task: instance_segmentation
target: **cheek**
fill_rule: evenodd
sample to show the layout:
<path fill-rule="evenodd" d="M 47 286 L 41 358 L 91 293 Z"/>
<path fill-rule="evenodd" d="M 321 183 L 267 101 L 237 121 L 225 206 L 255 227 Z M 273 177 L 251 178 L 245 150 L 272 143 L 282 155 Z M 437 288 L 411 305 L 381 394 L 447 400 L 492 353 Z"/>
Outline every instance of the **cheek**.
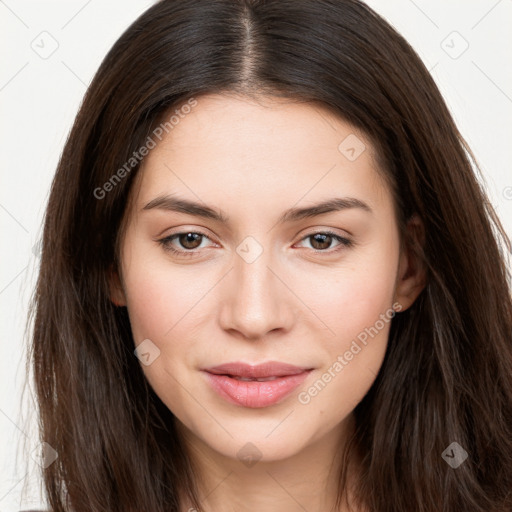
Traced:
<path fill-rule="evenodd" d="M 332 418 L 345 415 L 356 406 L 371 386 L 380 368 L 386 352 L 389 332 L 394 314 L 392 307 L 398 257 L 398 243 L 372 247 L 353 260 L 347 259 L 347 264 L 322 280 L 316 282 L 315 293 L 309 293 L 308 299 L 330 330 L 330 335 L 324 337 L 320 350 L 325 350 L 324 364 L 311 388 L 307 389 L 301 403 L 309 403 L 312 399 L 321 410 L 330 408 L 332 412 L 337 411 Z"/>
<path fill-rule="evenodd" d="M 163 338 L 166 332 L 172 328 L 180 312 L 181 305 L 186 301 L 182 293 L 178 293 L 175 282 L 172 286 L 151 269 L 139 275 L 133 272 L 126 281 L 126 286 L 129 291 L 128 304 L 128 309 L 133 335 L 135 342 L 148 338 L 157 341 Z"/>
<path fill-rule="evenodd" d="M 323 415 L 322 433 L 328 431 L 349 415 L 366 394 L 375 380 L 384 359 L 387 347 L 389 332 L 394 314 L 391 300 L 392 286 L 376 285 L 369 280 L 363 284 L 359 283 L 357 291 L 348 287 L 346 292 L 339 293 L 324 313 L 330 315 L 329 326 L 335 335 L 323 337 L 323 342 L 317 346 L 317 351 L 323 353 L 323 364 L 316 372 L 315 378 L 298 394 L 298 402 L 308 411 L 317 411 Z"/>
<path fill-rule="evenodd" d="M 126 272 L 124 280 L 127 292 L 127 303 L 134 344 L 138 345 L 144 340 L 149 339 L 158 348 L 158 353 L 154 347 L 152 354 L 158 354 L 149 365 L 140 364 L 150 385 L 171 410 L 184 418 L 188 417 L 187 408 L 183 406 L 189 402 L 190 398 L 180 383 L 187 381 L 187 369 L 192 364 L 193 356 L 198 350 L 195 344 L 200 343 L 201 336 L 197 336 L 197 314 L 200 308 L 196 307 L 202 296 L 206 295 L 211 284 L 203 281 L 199 282 L 194 281 L 192 272 L 185 272 L 175 269 L 164 259 L 150 261 L 141 254 L 139 259 L 133 250 L 130 268 Z"/>
<path fill-rule="evenodd" d="M 362 256 L 356 255 L 353 259 L 347 258 L 347 263 L 329 272 L 316 273 L 313 280 L 307 279 L 303 282 L 302 296 L 306 297 L 308 306 L 317 313 L 319 318 L 329 327 L 332 339 L 331 344 L 336 349 L 340 343 L 355 337 L 361 332 L 375 324 L 379 320 L 380 315 L 390 311 L 393 302 L 398 254 L 397 249 L 392 248 L 385 254 L 377 249 Z"/>
<path fill-rule="evenodd" d="M 188 322 L 194 313 L 194 307 L 200 297 L 208 292 L 208 283 L 194 278 L 193 266 L 181 267 L 174 265 L 164 256 L 157 251 L 145 249 L 144 244 L 140 243 L 130 245 L 129 264 L 123 271 L 127 297 L 127 304 L 134 340 L 138 342 L 145 338 L 154 339 L 157 344 L 162 342 L 173 333 L 175 326 L 182 322 Z"/>

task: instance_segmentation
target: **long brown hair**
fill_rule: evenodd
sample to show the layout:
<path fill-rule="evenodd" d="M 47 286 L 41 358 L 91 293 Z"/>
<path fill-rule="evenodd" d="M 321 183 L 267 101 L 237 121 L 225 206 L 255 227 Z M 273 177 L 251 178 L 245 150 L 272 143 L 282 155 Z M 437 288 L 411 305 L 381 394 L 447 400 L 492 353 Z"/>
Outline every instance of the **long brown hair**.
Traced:
<path fill-rule="evenodd" d="M 474 172 L 479 168 L 456 126 L 433 79 L 411 46 L 385 21 L 359 0 L 160 0 L 131 25 L 110 50 L 89 87 L 63 151 L 51 189 L 44 224 L 40 272 L 31 310 L 33 333 L 29 355 L 40 413 L 41 439 L 58 452 L 58 458 L 44 470 L 45 489 L 53 512 L 179 511 L 181 496 L 187 495 L 199 509 L 192 465 L 175 429 L 172 414 L 151 389 L 135 356 L 127 309 L 114 306 L 109 298 L 109 272 L 119 264 L 118 244 L 131 185 L 140 166 L 133 156 L 146 142 L 161 117 L 193 98 L 200 103 L 201 94 L 230 92 L 271 95 L 319 102 L 368 135 L 378 152 L 380 167 L 391 183 L 401 234 L 412 214 L 418 215 L 425 228 L 424 245 L 416 247 L 427 269 L 427 285 L 411 308 L 393 318 L 385 361 L 371 389 L 355 409 L 356 429 L 347 450 L 362 453 L 363 470 L 357 485 L 359 504 L 375 512 L 512 511 L 512 305 L 505 251 L 511 245 Z M 456 470 L 443 460 L 442 453 L 455 441 L 469 456 Z M 339 504 L 346 482 L 340 475 Z"/>

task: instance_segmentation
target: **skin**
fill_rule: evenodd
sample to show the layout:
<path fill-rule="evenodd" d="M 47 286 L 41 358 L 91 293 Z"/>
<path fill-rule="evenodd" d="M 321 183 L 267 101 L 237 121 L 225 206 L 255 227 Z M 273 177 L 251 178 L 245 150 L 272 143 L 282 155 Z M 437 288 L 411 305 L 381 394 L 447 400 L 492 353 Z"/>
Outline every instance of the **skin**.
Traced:
<path fill-rule="evenodd" d="M 224 94 L 197 97 L 198 103 L 145 158 L 126 212 L 126 228 L 121 245 L 121 271 L 112 278 L 112 301 L 128 308 L 135 345 L 148 338 L 161 352 L 143 371 L 154 390 L 173 413 L 200 474 L 199 483 L 202 511 L 327 511 L 334 505 L 339 447 L 353 427 L 353 409 L 369 390 L 384 359 L 391 324 L 387 322 L 349 362 L 305 405 L 297 397 L 311 387 L 349 349 L 354 339 L 398 303 L 402 312 L 412 304 L 424 286 L 424 271 L 407 246 L 401 251 L 392 195 L 375 164 L 373 147 L 364 135 L 320 105 L 266 97 L 259 100 Z M 232 361 L 259 363 L 274 360 L 314 368 L 305 382 L 282 402 L 269 407 L 252 409 L 226 402 L 208 384 L 199 369 Z M 288 208 L 308 206 L 333 197 L 353 197 L 365 202 L 373 212 L 352 208 L 282 224 L 276 222 Z M 164 193 L 210 205 L 229 218 L 229 224 L 157 208 L 144 210 L 144 206 Z M 191 258 L 179 257 L 167 252 L 158 241 L 168 235 L 191 231 L 208 235 L 196 242 L 176 238 L 169 244 L 177 250 L 196 253 Z M 337 149 L 340 143 L 352 133 L 367 147 L 353 162 Z M 264 251 L 250 264 L 236 250 L 247 236 L 253 237 Z M 249 442 L 256 447 L 261 458 L 249 468 L 236 454 Z M 347 248 L 334 239 L 316 243 L 312 236 L 328 229 L 354 242 Z M 416 218 L 408 227 L 415 238 L 421 227 Z"/>

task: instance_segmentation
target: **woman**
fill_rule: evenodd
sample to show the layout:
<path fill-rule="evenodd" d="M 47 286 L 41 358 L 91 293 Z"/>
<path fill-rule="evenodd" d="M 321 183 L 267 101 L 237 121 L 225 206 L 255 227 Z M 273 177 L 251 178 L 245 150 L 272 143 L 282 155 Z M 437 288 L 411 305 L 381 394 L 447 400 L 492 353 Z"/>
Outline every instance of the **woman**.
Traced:
<path fill-rule="evenodd" d="M 512 306 L 503 247 L 511 245 L 472 170 L 473 159 L 431 77 L 405 39 L 360 1 L 161 0 L 135 21 L 114 45 L 91 84 L 63 152 L 52 187 L 45 220 L 41 269 L 33 306 L 34 324 L 32 361 L 41 419 L 41 438 L 55 453 L 43 471 L 49 503 L 53 511 L 297 511 L 500 511 L 512 509 Z"/>

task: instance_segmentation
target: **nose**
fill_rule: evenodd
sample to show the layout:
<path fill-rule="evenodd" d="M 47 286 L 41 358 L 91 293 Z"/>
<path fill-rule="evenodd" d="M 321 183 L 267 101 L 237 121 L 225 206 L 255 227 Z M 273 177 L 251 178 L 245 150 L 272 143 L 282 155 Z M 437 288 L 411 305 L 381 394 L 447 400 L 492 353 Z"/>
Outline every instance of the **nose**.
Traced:
<path fill-rule="evenodd" d="M 294 320 L 297 316 L 293 299 L 294 295 L 288 287 L 286 275 L 276 261 L 270 257 L 270 251 L 264 251 L 255 261 L 249 262 L 235 254 L 234 267 L 225 281 L 222 288 L 220 320 L 221 327 L 227 331 L 249 340 L 257 340 L 267 337 L 270 332 L 277 331 L 287 332 L 291 329 Z"/>

